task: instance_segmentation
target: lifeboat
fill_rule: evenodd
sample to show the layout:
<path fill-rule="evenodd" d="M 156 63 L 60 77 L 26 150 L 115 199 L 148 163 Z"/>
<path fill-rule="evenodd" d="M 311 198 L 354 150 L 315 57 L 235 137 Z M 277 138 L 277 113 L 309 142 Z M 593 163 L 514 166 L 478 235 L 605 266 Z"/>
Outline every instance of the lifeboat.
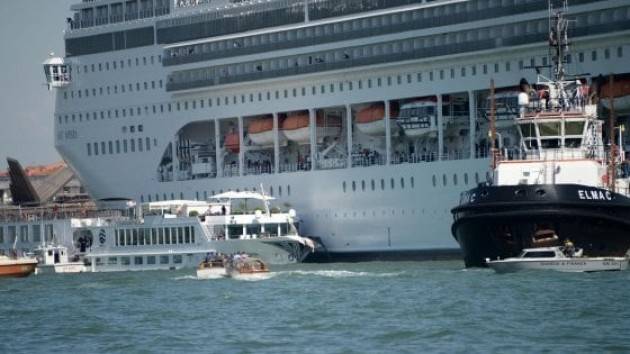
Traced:
<path fill-rule="evenodd" d="M 225 134 L 224 145 L 225 149 L 232 153 L 237 154 L 240 152 L 240 139 L 238 133 L 233 132 Z"/>
<path fill-rule="evenodd" d="M 373 104 L 360 110 L 357 114 L 355 124 L 357 129 L 361 132 L 368 135 L 385 135 L 385 123 L 384 119 L 385 113 L 384 104 L 380 103 L 378 104 Z M 389 126 L 394 127 L 393 123 Z"/>
<path fill-rule="evenodd" d="M 495 102 L 496 127 L 501 128 L 514 125 L 514 120 L 519 116 L 519 97 L 522 92 L 520 87 L 507 87 L 507 88 L 496 89 L 494 98 Z M 492 96 L 488 94 L 482 108 L 484 114 L 489 121 L 491 119 Z"/>
<path fill-rule="evenodd" d="M 272 145 L 274 140 L 273 133 L 273 117 L 267 116 L 252 119 L 249 123 L 247 129 L 248 136 L 253 143 L 257 145 Z"/>
<path fill-rule="evenodd" d="M 400 113 L 397 119 L 398 125 L 403 129 L 406 136 L 411 137 L 434 137 L 437 133 L 438 129 L 437 122 L 437 99 L 433 97 L 431 98 L 422 98 L 402 105 L 400 109 Z"/>
<path fill-rule="evenodd" d="M 610 101 L 609 99 L 612 95 L 615 112 L 618 114 L 630 113 L 630 74 L 622 74 L 620 75 L 614 75 L 613 85 L 611 89 L 609 78 L 600 76 L 594 84 L 601 103 L 605 108 L 610 109 Z"/>
<path fill-rule="evenodd" d="M 1 254 L 0 259 L 0 277 L 25 277 L 35 272 L 36 267 L 38 263 L 37 259 L 30 257 L 9 257 Z"/>
<path fill-rule="evenodd" d="M 310 142 L 309 116 L 308 111 L 302 111 L 289 114 L 282 123 L 282 129 L 286 138 L 299 144 L 306 144 Z M 341 117 L 335 116 L 325 116 L 322 114 L 318 114 L 316 118 L 316 136 L 319 141 L 325 137 L 339 135 L 341 131 Z"/>

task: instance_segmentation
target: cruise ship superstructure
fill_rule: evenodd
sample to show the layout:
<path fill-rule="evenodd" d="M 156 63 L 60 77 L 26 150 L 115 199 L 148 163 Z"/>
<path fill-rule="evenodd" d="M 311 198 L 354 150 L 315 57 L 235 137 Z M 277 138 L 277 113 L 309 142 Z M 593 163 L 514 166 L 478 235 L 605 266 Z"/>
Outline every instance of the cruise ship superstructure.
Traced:
<path fill-rule="evenodd" d="M 256 190 L 262 182 L 267 192 L 299 210 L 303 214 L 302 234 L 317 237 L 332 257 L 414 256 L 458 248 L 450 233 L 450 208 L 458 202 L 460 193 L 488 179 L 488 110 L 490 79 L 497 85 L 497 132 L 500 147 L 507 152 L 519 144 L 513 118 L 517 113 L 518 79 L 536 80 L 536 70 L 548 71 L 548 0 L 345 0 L 270 0 L 266 1 L 186 0 L 86 0 L 73 6 L 74 18 L 67 19 L 65 56 L 51 58 L 44 64 L 48 81 L 56 93 L 55 125 L 56 147 L 96 200 L 134 199 L 140 202 L 203 198 L 230 190 Z M 630 3 L 623 0 L 571 0 L 573 56 L 565 59 L 575 72 L 600 75 L 627 73 L 630 53 Z"/>

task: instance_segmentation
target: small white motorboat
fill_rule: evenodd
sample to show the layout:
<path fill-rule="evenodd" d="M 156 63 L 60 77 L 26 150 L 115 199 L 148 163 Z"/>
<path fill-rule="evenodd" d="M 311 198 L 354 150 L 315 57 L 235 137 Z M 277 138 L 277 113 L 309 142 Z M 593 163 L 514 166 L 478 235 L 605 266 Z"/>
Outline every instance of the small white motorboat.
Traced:
<path fill-rule="evenodd" d="M 241 280 L 262 280 L 270 278 L 270 272 L 268 266 L 260 259 L 255 257 L 241 256 L 240 258 L 234 259 L 226 264 L 226 273 L 228 277 Z"/>
<path fill-rule="evenodd" d="M 216 259 L 205 260 L 199 264 L 196 274 L 198 279 L 219 279 L 227 276 L 226 272 L 225 263 L 223 258 L 214 258 Z"/>
<path fill-rule="evenodd" d="M 50 244 L 38 248 L 35 252 L 39 263 L 36 268 L 35 273 L 39 275 L 44 274 L 67 273 L 77 273 L 89 271 L 89 267 L 85 265 L 83 261 L 70 261 L 67 247 L 59 245 L 54 245 Z"/>
<path fill-rule="evenodd" d="M 563 272 L 587 272 L 616 271 L 627 270 L 630 258 L 628 256 L 624 257 L 583 257 L 581 248 L 573 252 L 561 247 L 525 248 L 518 257 L 514 257 L 494 260 L 486 259 L 486 264 L 498 273 L 506 273 L 531 270 L 551 270 Z"/>

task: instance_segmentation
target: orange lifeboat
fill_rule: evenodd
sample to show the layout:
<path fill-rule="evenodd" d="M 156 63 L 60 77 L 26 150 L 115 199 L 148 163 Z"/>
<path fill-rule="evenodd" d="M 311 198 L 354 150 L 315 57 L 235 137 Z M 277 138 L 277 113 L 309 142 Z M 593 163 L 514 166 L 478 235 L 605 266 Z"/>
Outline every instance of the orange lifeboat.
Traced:
<path fill-rule="evenodd" d="M 232 153 L 237 154 L 240 152 L 240 139 L 238 133 L 232 132 L 231 133 L 227 133 L 225 136 L 224 145 L 225 148 Z"/>
<path fill-rule="evenodd" d="M 369 135 L 385 135 L 385 123 L 384 119 L 385 113 L 385 108 L 383 103 L 376 103 L 362 109 L 357 113 L 355 125 L 360 132 Z M 390 119 L 394 119 L 391 116 Z M 393 124 L 391 126 L 393 129 Z"/>
<path fill-rule="evenodd" d="M 273 128 L 273 117 L 269 116 L 263 116 L 252 119 L 249 123 L 247 128 L 248 136 L 253 143 L 257 145 L 273 145 L 274 141 Z"/>
<path fill-rule="evenodd" d="M 294 141 L 300 144 L 305 144 L 310 142 L 309 116 L 308 111 L 301 111 L 299 112 L 290 113 L 282 123 L 283 132 L 287 139 Z M 324 113 L 319 112 L 316 118 L 316 137 L 320 140 L 328 136 L 334 136 L 340 133 L 342 124 L 340 116 L 324 116 Z"/>
<path fill-rule="evenodd" d="M 612 96 L 614 103 L 614 108 L 617 113 L 626 113 L 630 112 L 630 74 L 622 74 L 614 76 L 612 88 L 608 77 L 599 78 L 600 83 L 599 96 L 600 101 L 605 108 L 610 109 L 610 102 L 609 98 Z"/>

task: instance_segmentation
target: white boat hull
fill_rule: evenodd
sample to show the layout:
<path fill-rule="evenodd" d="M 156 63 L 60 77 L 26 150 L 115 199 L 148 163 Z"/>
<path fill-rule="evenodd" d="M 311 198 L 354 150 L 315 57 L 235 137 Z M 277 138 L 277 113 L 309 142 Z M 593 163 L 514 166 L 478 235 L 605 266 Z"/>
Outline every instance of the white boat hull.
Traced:
<path fill-rule="evenodd" d="M 197 274 L 197 279 L 218 279 L 226 277 L 227 275 L 225 268 L 214 267 L 216 268 L 211 268 L 197 269 L 196 275 Z"/>
<path fill-rule="evenodd" d="M 256 145 L 263 146 L 273 146 L 274 142 L 274 133 L 273 129 L 268 131 L 265 131 L 257 133 L 252 133 L 248 134 L 249 139 Z M 279 140 L 281 145 L 283 144 L 285 139 L 282 135 L 279 135 Z"/>
<path fill-rule="evenodd" d="M 86 266 L 81 262 L 72 262 L 70 263 L 60 263 L 52 265 L 38 265 L 36 269 L 35 273 L 39 275 L 44 274 L 75 273 L 89 272 L 90 268 Z"/>
<path fill-rule="evenodd" d="M 574 258 L 554 260 L 507 260 L 488 261 L 487 265 L 498 273 L 509 273 L 523 271 L 550 270 L 562 272 L 590 272 L 613 271 L 618 271 L 627 270 L 629 259 L 625 258 L 616 257 L 614 258 Z"/>
<path fill-rule="evenodd" d="M 310 142 L 310 127 L 301 128 L 289 130 L 283 130 L 283 133 L 286 139 L 296 142 L 300 144 L 306 144 Z M 316 139 L 319 140 L 329 136 L 338 136 L 341 131 L 341 127 L 318 127 L 316 130 Z M 273 143 L 273 137 L 272 139 L 272 145 Z"/>
<path fill-rule="evenodd" d="M 227 276 L 233 279 L 248 281 L 254 281 L 265 280 L 271 278 L 271 274 L 270 272 L 248 273 L 241 273 L 235 270 L 231 271 L 228 271 Z"/>

